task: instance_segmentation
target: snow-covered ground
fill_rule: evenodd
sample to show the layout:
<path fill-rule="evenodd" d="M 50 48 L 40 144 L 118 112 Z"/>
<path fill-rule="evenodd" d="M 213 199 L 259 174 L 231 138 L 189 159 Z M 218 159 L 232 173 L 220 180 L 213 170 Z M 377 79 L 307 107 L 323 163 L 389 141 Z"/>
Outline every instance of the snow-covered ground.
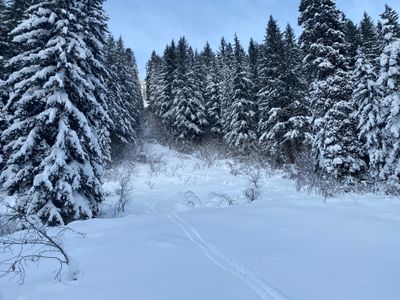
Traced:
<path fill-rule="evenodd" d="M 344 195 L 324 202 L 321 197 L 297 192 L 293 183 L 285 179 L 277 172 L 262 175 L 262 195 L 258 201 L 249 204 L 242 194 L 249 186 L 248 176 L 240 174 L 234 176 L 227 160 L 220 160 L 210 167 L 195 157 L 177 153 L 155 144 L 149 148 L 157 162 L 152 164 L 152 172 L 149 165 L 136 165 L 134 190 L 125 214 L 118 218 L 111 218 L 118 183 L 110 180 L 104 185 L 109 197 L 103 208 L 104 218 L 70 224 L 73 229 L 86 234 L 86 238 L 70 235 L 65 242 L 65 247 L 80 266 L 81 274 L 78 281 L 69 281 L 66 270 L 61 282 L 54 280 L 52 272 L 55 266 L 48 262 L 29 268 L 24 286 L 6 279 L 0 279 L 0 300 L 89 300 L 133 299 L 144 300 L 254 300 L 258 299 L 325 300 L 400 300 L 400 201 L 394 198 L 372 195 Z M 232 206 L 217 194 L 225 194 L 236 203 Z"/>

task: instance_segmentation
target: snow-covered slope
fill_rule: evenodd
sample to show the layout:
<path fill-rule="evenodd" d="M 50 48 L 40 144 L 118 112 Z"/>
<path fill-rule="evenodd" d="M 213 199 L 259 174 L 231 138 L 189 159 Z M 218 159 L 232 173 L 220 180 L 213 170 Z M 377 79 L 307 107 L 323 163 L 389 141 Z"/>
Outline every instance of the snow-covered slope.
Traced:
<path fill-rule="evenodd" d="M 0 278 L 0 299 L 5 300 L 89 300 L 131 299 L 146 300 L 223 300 L 283 299 L 300 300 L 400 300 L 400 202 L 396 199 L 373 195 L 348 195 L 329 200 L 325 205 L 320 197 L 297 192 L 293 183 L 284 179 L 278 174 L 263 175 L 263 193 L 259 201 L 248 204 L 242 194 L 248 186 L 248 178 L 243 175 L 233 176 L 227 161 L 221 160 L 209 168 L 199 159 L 170 151 L 160 146 L 152 146 L 150 150 L 157 155 L 163 152 L 162 162 L 155 164 L 151 173 L 148 165 L 138 165 L 131 202 L 125 215 L 119 218 L 98 219 L 70 224 L 72 228 L 86 234 L 85 238 L 68 236 L 64 245 L 80 266 L 81 274 L 78 281 L 68 281 L 65 273 L 62 283 L 53 279 L 54 265 L 46 262 L 30 268 L 24 285 Z M 112 215 L 112 195 L 104 206 L 104 217 Z M 216 193 L 229 195 L 236 203 L 229 207 Z M 117 183 L 108 180 L 105 187 L 111 194 L 116 189 Z"/>

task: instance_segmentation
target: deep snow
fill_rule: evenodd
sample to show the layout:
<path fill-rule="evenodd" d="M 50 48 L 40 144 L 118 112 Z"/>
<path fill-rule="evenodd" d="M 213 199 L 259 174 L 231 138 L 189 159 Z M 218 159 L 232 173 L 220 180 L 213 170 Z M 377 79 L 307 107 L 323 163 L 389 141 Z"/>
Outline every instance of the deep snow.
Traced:
<path fill-rule="evenodd" d="M 79 264 L 81 273 L 78 281 L 69 281 L 66 269 L 61 283 L 53 279 L 54 264 L 47 262 L 30 268 L 24 285 L 5 279 L 0 279 L 0 300 L 89 300 L 131 299 L 146 300 L 224 300 L 288 299 L 295 300 L 400 300 L 400 203 L 398 199 L 374 195 L 344 195 L 324 202 L 321 197 L 296 191 L 293 183 L 283 178 L 281 174 L 272 172 L 263 177 L 263 193 L 259 201 L 248 204 L 242 194 L 249 184 L 245 175 L 232 175 L 226 160 L 220 160 L 210 168 L 198 158 L 174 152 L 158 145 L 148 146 L 155 156 L 162 154 L 164 162 L 153 165 L 153 172 L 144 164 L 137 164 L 134 181 L 134 190 L 126 213 L 119 218 L 111 218 L 118 184 L 109 179 L 105 185 L 109 197 L 103 208 L 104 218 L 70 224 L 73 229 L 86 234 L 85 238 L 70 235 L 65 242 L 65 247 Z M 235 200 L 235 205 L 230 207 L 212 193 L 223 193 Z"/>

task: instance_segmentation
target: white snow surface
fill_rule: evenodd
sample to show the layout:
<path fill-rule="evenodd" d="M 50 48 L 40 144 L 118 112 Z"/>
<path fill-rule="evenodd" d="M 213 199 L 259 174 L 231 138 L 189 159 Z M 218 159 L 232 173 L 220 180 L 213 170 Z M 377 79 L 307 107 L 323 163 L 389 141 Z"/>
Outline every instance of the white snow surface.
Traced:
<path fill-rule="evenodd" d="M 158 145 L 147 147 L 157 155 L 162 154 L 166 164 L 158 164 L 152 174 L 148 165 L 137 165 L 131 200 L 124 215 L 118 218 L 111 218 L 118 185 L 110 179 L 104 187 L 109 196 L 103 208 L 104 218 L 72 223 L 70 228 L 86 234 L 85 238 L 68 234 L 64 246 L 79 266 L 78 281 L 71 281 L 67 269 L 63 271 L 61 283 L 54 279 L 55 264 L 43 261 L 39 266 L 33 265 L 29 268 L 24 285 L 10 279 L 0 279 L 0 300 L 90 300 L 132 299 L 145 300 L 290 300 L 400 300 L 400 200 L 378 195 L 345 195 L 324 201 L 321 197 L 296 191 L 294 183 L 283 178 L 282 174 L 272 172 L 263 178 L 263 192 L 260 200 L 250 204 L 243 199 L 243 191 L 249 186 L 245 175 L 232 176 L 227 160 L 220 160 L 210 167 L 196 157 L 178 153 Z M 230 207 L 211 193 L 225 193 L 237 202 Z"/>

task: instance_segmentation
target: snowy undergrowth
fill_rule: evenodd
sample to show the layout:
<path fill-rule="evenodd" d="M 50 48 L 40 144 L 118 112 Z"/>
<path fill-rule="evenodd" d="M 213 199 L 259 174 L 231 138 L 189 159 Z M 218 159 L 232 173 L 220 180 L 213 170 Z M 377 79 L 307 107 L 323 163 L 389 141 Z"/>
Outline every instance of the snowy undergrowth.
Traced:
<path fill-rule="evenodd" d="M 397 300 L 400 293 L 400 261 L 398 257 L 400 246 L 400 204 L 397 198 L 368 194 L 361 195 L 349 194 L 330 199 L 325 203 L 321 196 L 297 192 L 294 183 L 283 178 L 282 173 L 263 170 L 259 180 L 260 192 L 258 201 L 249 202 L 245 192 L 252 186 L 249 174 L 256 175 L 248 167 L 237 165 L 227 159 L 205 161 L 197 157 L 172 151 L 159 145 L 146 145 L 144 162 L 135 164 L 129 200 L 119 218 L 115 218 L 115 204 L 119 201 L 121 169 L 129 167 L 126 163 L 108 173 L 104 188 L 108 196 L 102 210 L 104 218 L 72 223 L 71 228 L 87 235 L 84 239 L 72 236 L 65 238 L 65 248 L 80 265 L 79 281 L 70 281 L 66 270 L 61 282 L 54 280 L 54 265 L 49 261 L 28 269 L 25 285 L 20 286 L 17 282 L 0 279 L 0 300 L 26 299 L 30 300 L 65 299 L 105 299 L 175 300 L 198 299 L 216 300 L 225 299 L 243 300 L 276 299 L 308 300 L 312 299 L 337 300 L 371 300 L 380 299 Z"/>
<path fill-rule="evenodd" d="M 268 169 L 263 169 L 256 165 L 250 166 L 238 163 L 230 159 L 218 159 L 216 155 L 198 152 L 193 155 L 180 153 L 157 144 L 146 144 L 143 151 L 146 155 L 141 162 L 135 162 L 133 167 L 126 162 L 107 172 L 107 181 L 104 186 L 105 191 L 108 197 L 102 208 L 102 217 L 113 217 L 115 208 L 120 196 L 121 188 L 119 174 L 126 173 L 126 169 L 132 169 L 132 191 L 125 215 L 134 214 L 153 214 L 155 210 L 159 213 L 167 213 L 173 211 L 181 212 L 201 207 L 207 207 L 214 208 L 245 204 L 255 200 L 248 196 L 249 189 L 253 189 L 256 181 L 261 187 L 272 175 L 279 176 L 278 174 Z M 260 195 L 263 189 L 259 188 Z"/>

